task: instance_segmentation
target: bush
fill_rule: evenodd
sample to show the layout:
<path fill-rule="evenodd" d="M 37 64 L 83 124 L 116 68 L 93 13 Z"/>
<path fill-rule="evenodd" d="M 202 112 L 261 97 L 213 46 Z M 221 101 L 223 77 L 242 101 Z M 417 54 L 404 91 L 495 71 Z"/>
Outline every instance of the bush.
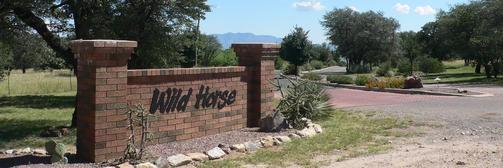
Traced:
<path fill-rule="evenodd" d="M 400 61 L 398 64 L 398 70 L 397 72 L 401 74 L 409 74 L 410 76 L 411 68 L 410 62 L 406 61 Z"/>
<path fill-rule="evenodd" d="M 320 61 L 316 60 L 314 60 L 310 62 L 310 66 L 314 69 L 320 69 L 324 68 L 324 63 Z"/>
<path fill-rule="evenodd" d="M 367 75 L 357 75 L 355 80 L 355 84 L 359 86 L 364 86 L 368 83 L 371 78 L 371 76 Z"/>
<path fill-rule="evenodd" d="M 305 79 L 313 81 L 318 81 L 322 80 L 322 76 L 318 74 L 314 73 L 305 73 L 307 74 L 303 74 L 302 79 Z"/>
<path fill-rule="evenodd" d="M 324 65 L 329 66 L 334 66 L 339 65 L 338 62 L 335 61 L 335 60 L 331 60 L 325 63 L 327 64 Z M 344 64 L 343 66 L 345 66 Z"/>
<path fill-rule="evenodd" d="M 327 77 L 327 81 L 331 82 L 329 83 L 347 84 L 353 84 L 354 82 L 353 78 L 349 76 L 339 75 L 331 75 Z"/>
<path fill-rule="evenodd" d="M 386 62 L 382 64 L 381 64 L 377 70 L 376 73 L 377 76 L 383 76 L 390 77 L 394 76 L 394 73 L 393 68 L 390 62 Z"/>
<path fill-rule="evenodd" d="M 370 72 L 370 68 L 368 66 L 362 65 L 351 65 L 350 69 L 350 73 L 368 73 Z"/>
<path fill-rule="evenodd" d="M 332 109 L 328 102 L 329 98 L 325 91 L 321 86 L 316 84 L 309 81 L 295 81 L 289 80 L 290 85 L 286 92 L 285 96 L 281 99 L 278 105 L 277 110 L 282 113 L 290 124 L 295 128 L 302 128 L 305 126 L 303 121 L 301 120 L 302 118 L 315 119 L 319 119 L 327 116 Z"/>
<path fill-rule="evenodd" d="M 288 62 L 287 62 L 281 58 L 280 57 L 276 57 L 275 64 L 275 69 L 278 70 L 285 70 L 288 66 L 289 65 Z"/>
<path fill-rule="evenodd" d="M 283 71 L 284 74 L 287 75 L 298 75 L 298 72 L 295 66 L 296 65 L 290 64 L 289 63 Z"/>
<path fill-rule="evenodd" d="M 444 67 L 443 63 L 438 60 L 434 58 L 428 57 L 424 57 L 419 59 L 418 64 L 419 70 L 425 73 L 440 73 L 445 71 L 445 67 Z"/>
<path fill-rule="evenodd" d="M 306 64 L 302 66 L 299 68 L 303 71 L 309 71 L 313 70 L 313 68 L 310 64 Z"/>
<path fill-rule="evenodd" d="M 369 80 L 369 81 L 366 86 L 370 88 L 378 88 L 382 89 L 387 88 L 404 88 L 405 79 L 401 77 L 387 77 L 379 80 Z"/>

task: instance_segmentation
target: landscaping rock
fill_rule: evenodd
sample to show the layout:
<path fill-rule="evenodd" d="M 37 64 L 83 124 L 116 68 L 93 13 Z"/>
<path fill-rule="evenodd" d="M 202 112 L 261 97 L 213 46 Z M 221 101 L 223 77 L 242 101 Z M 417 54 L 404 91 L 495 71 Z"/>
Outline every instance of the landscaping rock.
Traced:
<path fill-rule="evenodd" d="M 230 154 L 231 152 L 231 150 L 229 146 L 224 144 L 219 144 L 218 147 L 222 149 L 226 154 Z"/>
<path fill-rule="evenodd" d="M 28 154 L 32 152 L 31 148 L 27 147 L 29 148 L 25 148 L 23 149 L 17 150 L 17 153 L 22 154 Z"/>
<path fill-rule="evenodd" d="M 285 129 L 287 129 L 289 128 L 289 124 L 288 124 L 286 119 L 282 113 L 280 112 L 275 112 L 271 115 L 269 115 L 264 118 L 260 123 L 260 130 L 264 132 L 279 132 Z"/>
<path fill-rule="evenodd" d="M 294 133 L 292 133 L 287 136 L 292 139 L 297 139 L 301 138 L 298 134 Z"/>
<path fill-rule="evenodd" d="M 134 166 L 127 162 L 117 165 L 118 168 L 134 168 Z"/>
<path fill-rule="evenodd" d="M 251 152 L 253 152 L 257 150 L 263 146 L 258 142 L 245 142 L 244 144 L 246 148 L 246 151 Z"/>
<path fill-rule="evenodd" d="M 311 124 L 307 127 L 314 129 L 316 133 L 322 133 L 322 131 L 323 131 L 321 126 L 318 124 L 313 124 L 315 123 Z"/>
<path fill-rule="evenodd" d="M 181 154 L 176 154 L 178 155 L 174 155 L 167 158 L 168 161 L 171 166 L 175 166 L 175 167 L 184 165 L 188 164 L 192 162 L 192 158 L 188 156 Z"/>
<path fill-rule="evenodd" d="M 159 168 L 157 166 L 149 162 L 145 162 L 147 163 L 142 163 L 135 165 L 135 168 Z"/>
<path fill-rule="evenodd" d="M 12 150 L 7 150 L 6 149 L 5 154 L 13 154 L 14 152 L 14 150 L 10 149 Z"/>
<path fill-rule="evenodd" d="M 243 144 L 236 144 L 234 145 L 233 145 L 229 148 L 232 150 L 243 153 L 246 152 L 246 146 Z"/>
<path fill-rule="evenodd" d="M 48 153 L 43 149 L 34 149 L 33 152 L 34 154 L 41 155 L 45 155 Z"/>
<path fill-rule="evenodd" d="M 206 153 L 208 156 L 210 160 L 220 159 L 221 158 L 227 154 L 221 149 L 222 148 L 216 147 L 212 149 L 206 152 Z"/>
<path fill-rule="evenodd" d="M 304 129 L 296 131 L 296 134 L 300 136 L 301 137 L 312 137 L 316 135 L 316 132 L 314 128 L 304 128 Z"/>
<path fill-rule="evenodd" d="M 157 167 L 160 168 L 170 168 L 171 166 L 167 159 L 163 157 L 160 157 L 154 162 Z"/>
<path fill-rule="evenodd" d="M 457 88 L 457 92 L 460 93 L 468 93 L 468 91 L 464 89 Z"/>
<path fill-rule="evenodd" d="M 261 138 L 260 142 L 262 145 L 262 146 L 266 148 L 274 146 L 274 138 L 272 136 L 269 136 Z"/>
<path fill-rule="evenodd" d="M 190 158 L 192 159 L 190 160 L 198 161 L 202 161 L 209 160 L 209 156 L 203 153 L 190 153 L 186 155 Z"/>
<path fill-rule="evenodd" d="M 291 142 L 291 138 L 290 138 L 287 136 L 278 136 L 274 137 L 274 138 L 282 142 L 283 143 Z"/>
<path fill-rule="evenodd" d="M 40 135 L 42 137 L 62 137 L 62 136 L 61 132 L 55 127 L 53 126 L 49 128 L 48 129 L 43 131 Z"/>
<path fill-rule="evenodd" d="M 412 77 L 407 77 L 407 78 L 404 83 L 404 89 L 421 88 L 423 88 L 423 86 L 421 78 L 416 76 L 410 76 Z"/>

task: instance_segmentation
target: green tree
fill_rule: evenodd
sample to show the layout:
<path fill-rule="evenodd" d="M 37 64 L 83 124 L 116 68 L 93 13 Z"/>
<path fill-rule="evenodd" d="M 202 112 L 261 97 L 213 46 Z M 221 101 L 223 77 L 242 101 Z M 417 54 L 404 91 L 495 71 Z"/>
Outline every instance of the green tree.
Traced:
<path fill-rule="evenodd" d="M 415 59 L 421 55 L 421 48 L 422 48 L 418 41 L 417 35 L 415 32 L 409 31 L 407 32 L 403 32 L 399 33 L 400 41 L 401 55 L 406 58 L 407 58 L 410 64 L 410 74 L 413 74 L 414 67 L 414 63 Z"/>
<path fill-rule="evenodd" d="M 210 66 L 235 66 L 239 63 L 238 62 L 236 54 L 233 49 L 225 49 L 227 50 L 220 51 L 215 58 L 210 61 Z"/>
<path fill-rule="evenodd" d="M 301 27 L 295 27 L 293 31 L 289 34 L 283 38 L 283 40 L 281 44 L 280 55 L 281 58 L 287 61 L 291 64 L 295 66 L 296 75 L 298 75 L 299 69 L 298 67 L 306 63 L 311 57 L 312 42 L 308 38 L 308 31 L 304 31 Z"/>
<path fill-rule="evenodd" d="M 399 27 L 398 23 L 395 19 L 384 17 L 383 13 L 371 11 L 365 12 L 358 12 L 348 8 L 344 8 L 342 9 L 335 9 L 325 14 L 322 24 L 327 30 L 327 34 L 332 44 L 336 47 L 339 54 L 346 59 L 347 66 L 346 68 L 348 72 L 352 71 L 354 65 L 356 68 L 368 66 L 370 70 L 372 66 L 391 59 L 397 55 L 397 41 L 396 32 Z"/>
<path fill-rule="evenodd" d="M 335 61 L 338 59 L 334 57 L 335 53 L 330 47 L 329 44 L 325 43 L 321 43 L 323 44 L 314 44 L 311 51 L 312 51 L 312 59 L 314 60 L 318 60 L 324 62 Z"/>
<path fill-rule="evenodd" d="M 12 51 L 9 46 L 5 45 L 4 43 L 0 42 L 0 81 L 1 79 L 2 81 L 7 74 L 9 70 L 10 72 L 12 61 Z"/>

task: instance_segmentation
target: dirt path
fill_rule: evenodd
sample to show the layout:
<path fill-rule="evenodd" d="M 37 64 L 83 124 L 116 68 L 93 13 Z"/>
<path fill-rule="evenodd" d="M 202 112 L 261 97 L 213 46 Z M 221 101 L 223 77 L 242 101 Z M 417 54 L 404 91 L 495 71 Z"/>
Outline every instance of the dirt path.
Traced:
<path fill-rule="evenodd" d="M 495 97 L 477 98 L 432 96 L 418 95 L 405 95 L 375 92 L 370 92 L 342 89 L 331 89 L 327 92 L 332 96 L 332 104 L 338 107 L 356 111 L 371 112 L 376 111 L 401 118 L 409 118 L 419 122 L 437 125 L 439 127 L 431 127 L 421 137 L 397 139 L 393 141 L 393 149 L 385 153 L 354 158 L 342 161 L 337 161 L 340 156 L 334 155 L 323 158 L 329 164 L 325 167 L 503 167 L 503 88 L 495 86 L 453 86 L 479 91 L 493 93 Z"/>

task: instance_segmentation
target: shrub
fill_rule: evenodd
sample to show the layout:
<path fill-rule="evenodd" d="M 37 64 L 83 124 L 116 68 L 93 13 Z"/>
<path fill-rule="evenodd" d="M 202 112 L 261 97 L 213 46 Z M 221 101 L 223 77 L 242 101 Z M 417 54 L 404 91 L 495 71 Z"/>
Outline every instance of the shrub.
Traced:
<path fill-rule="evenodd" d="M 382 89 L 387 88 L 404 88 L 405 79 L 401 77 L 387 77 L 379 80 L 369 80 L 369 81 L 366 86 L 370 88 L 378 88 Z"/>
<path fill-rule="evenodd" d="M 329 83 L 347 84 L 353 84 L 354 82 L 353 78 L 349 76 L 339 75 L 331 75 L 327 77 L 327 81 L 331 82 Z"/>
<path fill-rule="evenodd" d="M 338 62 L 335 61 L 335 60 L 331 60 L 325 63 L 327 64 L 324 65 L 329 66 L 334 66 L 339 65 Z M 344 64 L 343 66 L 345 66 Z"/>
<path fill-rule="evenodd" d="M 290 64 L 289 63 L 283 71 L 284 74 L 287 75 L 298 75 L 298 72 L 295 66 L 296 65 Z"/>
<path fill-rule="evenodd" d="M 289 123 L 295 128 L 302 128 L 305 126 L 303 121 L 301 120 L 302 118 L 315 119 L 319 119 L 327 116 L 332 109 L 328 102 L 329 98 L 322 86 L 316 84 L 309 81 L 295 81 L 289 80 L 290 84 L 289 88 L 286 91 L 285 95 L 280 101 L 277 107 L 278 111 L 285 115 L 285 117 Z M 281 87 L 279 84 L 277 87 Z M 285 90 L 280 88 L 278 89 Z"/>
<path fill-rule="evenodd" d="M 237 61 L 237 57 L 235 53 L 232 49 L 228 49 L 216 54 L 218 55 L 209 62 L 210 66 L 234 66 L 238 64 Z"/>
<path fill-rule="evenodd" d="M 283 70 L 287 68 L 289 64 L 286 61 L 279 57 L 276 57 L 275 64 L 275 69 L 278 70 Z"/>
<path fill-rule="evenodd" d="M 419 58 L 418 64 L 419 70 L 425 73 L 437 73 L 444 72 L 445 70 L 443 63 L 438 60 L 434 58 L 428 57 L 424 57 L 420 59 Z"/>
<path fill-rule="evenodd" d="M 371 78 L 371 76 L 367 75 L 357 75 L 355 80 L 355 84 L 359 86 L 365 86 Z"/>
<path fill-rule="evenodd" d="M 309 71 L 313 70 L 313 68 L 310 64 L 306 64 L 302 66 L 299 68 L 303 71 Z"/>
<path fill-rule="evenodd" d="M 377 70 L 376 73 L 377 76 L 383 76 L 390 77 L 394 76 L 394 73 L 393 68 L 390 62 L 386 62 L 382 64 L 381 64 Z"/>
<path fill-rule="evenodd" d="M 310 62 L 311 67 L 314 69 L 320 69 L 324 68 L 324 63 L 318 60 L 314 60 Z"/>
<path fill-rule="evenodd" d="M 313 81 L 318 81 L 322 80 L 322 76 L 318 74 L 314 73 L 305 73 L 307 74 L 303 74 L 302 79 L 305 79 Z"/>
<path fill-rule="evenodd" d="M 397 68 L 398 70 L 397 72 L 401 74 L 410 74 L 411 70 L 411 67 L 410 62 L 406 61 L 400 61 L 398 64 Z"/>
<path fill-rule="evenodd" d="M 370 68 L 368 66 L 362 65 L 351 65 L 350 69 L 350 73 L 368 73 L 370 72 Z"/>

